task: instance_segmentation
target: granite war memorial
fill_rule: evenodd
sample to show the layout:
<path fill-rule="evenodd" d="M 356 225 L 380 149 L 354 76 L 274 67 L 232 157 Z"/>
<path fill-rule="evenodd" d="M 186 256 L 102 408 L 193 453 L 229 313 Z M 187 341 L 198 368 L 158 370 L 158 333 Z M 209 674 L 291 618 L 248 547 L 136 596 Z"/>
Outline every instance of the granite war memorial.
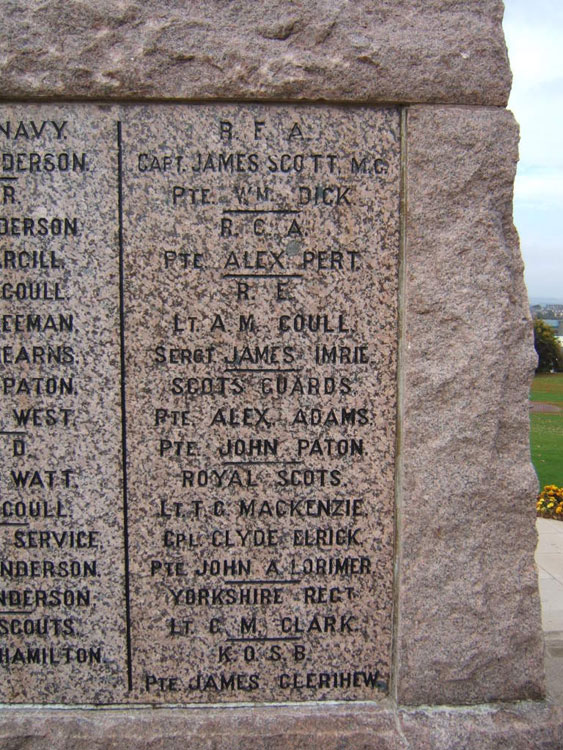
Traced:
<path fill-rule="evenodd" d="M 545 701 L 533 501 L 537 482 L 529 459 L 527 396 L 534 365 L 531 326 L 511 205 L 519 130 L 506 106 L 510 79 L 498 0 L 334 2 L 109 4 L 7 3 L 3 29 L 0 200 L 1 337 L 0 482 L 0 746 L 41 748 L 299 748 L 557 748 L 563 739 L 563 710 Z"/>

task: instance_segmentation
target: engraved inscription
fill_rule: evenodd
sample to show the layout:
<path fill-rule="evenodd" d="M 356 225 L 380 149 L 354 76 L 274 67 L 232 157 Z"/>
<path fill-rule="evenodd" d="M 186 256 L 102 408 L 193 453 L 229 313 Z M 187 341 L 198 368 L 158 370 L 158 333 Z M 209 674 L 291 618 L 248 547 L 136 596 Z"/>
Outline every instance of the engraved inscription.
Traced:
<path fill-rule="evenodd" d="M 387 694 L 391 667 L 400 169 L 400 129 L 397 109 L 261 105 L 44 105 L 3 105 L 0 120 L 0 422 L 0 696 L 5 702 L 169 704 L 323 700 L 375 700 Z"/>
<path fill-rule="evenodd" d="M 115 243 L 117 180 L 109 144 L 113 138 L 114 120 L 93 109 L 31 106 L 4 107 L 0 123 L 0 287 L 0 449 L 3 464 L 0 476 L 0 689 L 3 700 L 15 702 L 110 702 L 125 689 L 124 653 L 123 531 L 121 523 L 119 377 L 119 330 L 117 269 L 113 247 Z"/>
<path fill-rule="evenodd" d="M 397 112 L 303 107 L 201 107 L 181 113 L 165 108 L 157 120 L 124 126 L 125 252 L 129 490 L 131 553 L 133 681 L 136 698 L 157 702 L 199 702 L 378 698 L 386 693 L 390 676 L 398 256 L 399 128 Z"/>

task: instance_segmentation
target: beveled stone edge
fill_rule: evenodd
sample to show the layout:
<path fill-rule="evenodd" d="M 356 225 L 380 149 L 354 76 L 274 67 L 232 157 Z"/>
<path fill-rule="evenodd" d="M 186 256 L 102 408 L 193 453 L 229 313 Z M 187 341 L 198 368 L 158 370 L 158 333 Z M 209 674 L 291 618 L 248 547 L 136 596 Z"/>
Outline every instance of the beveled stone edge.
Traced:
<path fill-rule="evenodd" d="M 401 250 L 400 315 L 398 397 L 398 444 L 396 474 L 396 519 L 394 657 L 392 695 L 400 705 L 424 705 L 426 692 L 423 677 L 407 686 L 403 686 L 407 656 L 404 633 L 409 629 L 401 618 L 401 597 L 408 587 L 401 585 L 404 571 L 403 550 L 403 507 L 410 508 L 402 482 L 412 479 L 418 467 L 409 465 L 408 441 L 402 428 L 403 407 L 416 391 L 407 380 L 407 376 L 412 374 L 412 361 L 417 357 L 407 351 L 408 326 L 407 319 L 416 317 L 408 293 L 407 269 L 414 265 L 409 253 L 409 234 L 414 232 L 415 224 L 408 213 L 409 193 L 408 154 L 412 136 L 407 124 L 410 112 L 435 113 L 447 112 L 449 116 L 454 116 L 456 109 L 462 114 L 490 112 L 511 148 L 517 149 L 518 127 L 511 110 L 479 106 L 419 104 L 402 107 L 404 120 L 402 158 L 404 162 L 404 179 L 402 190 L 404 228 L 402 232 Z M 527 377 L 529 387 L 533 377 L 531 323 L 521 270 L 517 266 L 516 258 L 521 259 L 519 241 L 513 222 L 512 203 L 514 179 L 517 161 L 517 152 L 516 160 L 512 159 L 512 190 L 509 226 L 504 228 L 503 237 L 506 248 L 512 253 L 514 277 L 521 283 L 516 295 L 525 315 L 525 320 L 513 321 L 514 326 L 527 328 L 527 342 L 520 340 L 517 352 L 520 387 Z M 434 705 L 481 705 L 482 701 L 542 700 L 545 696 L 544 661 L 542 657 L 537 662 L 537 673 L 527 689 L 510 690 L 510 685 L 496 694 L 489 692 L 485 686 L 474 685 L 472 697 L 465 689 L 461 689 L 462 697 L 456 696 L 452 690 L 438 688 L 435 692 L 441 694 Z M 535 475 L 529 451 L 529 433 L 520 435 L 520 451 L 527 440 L 528 462 L 520 465 L 522 486 L 516 485 L 515 495 L 523 495 L 529 488 L 524 480 Z M 532 609 L 536 609 L 537 632 L 532 618 L 526 623 L 528 631 L 534 630 L 536 653 L 540 649 L 543 638 L 540 619 L 537 569 Z M 437 273 L 434 255 L 428 254 L 423 263 L 427 267 L 422 271 L 430 276 Z M 513 414 L 524 407 L 523 402 L 508 399 L 503 402 Z M 525 514 L 535 522 L 535 513 L 525 509 L 523 503 L 516 508 L 522 521 Z M 510 170 L 510 147 L 502 155 L 503 166 Z M 526 554 L 533 567 L 533 550 L 527 546 Z M 432 130 L 432 138 L 439 137 L 439 126 Z M 474 391 L 472 395 L 474 401 L 478 401 L 481 392 Z M 535 536 L 535 527 L 530 526 L 530 536 Z M 416 635 L 416 629 L 411 627 L 410 636 Z M 451 334 L 450 343 L 455 341 L 455 333 Z"/>
<path fill-rule="evenodd" d="M 162 749 L 184 747 L 206 750 L 211 746 L 216 750 L 241 750 L 245 748 L 301 750 L 305 740 L 313 748 L 321 747 L 325 750 L 341 750 L 345 747 L 360 747 L 364 750 L 451 750 L 470 740 L 472 750 L 496 748 L 510 740 L 512 750 L 553 750 L 563 742 L 563 707 L 542 703 L 487 704 L 470 707 L 409 708 L 399 707 L 378 707 L 371 704 L 315 704 L 244 707 L 192 707 L 185 709 L 60 709 L 26 710 L 19 708 L 0 709 L 0 741 L 7 739 L 11 750 L 32 747 L 36 750 L 64 750 L 77 747 L 95 747 L 99 750 L 131 750 L 141 747 Z"/>

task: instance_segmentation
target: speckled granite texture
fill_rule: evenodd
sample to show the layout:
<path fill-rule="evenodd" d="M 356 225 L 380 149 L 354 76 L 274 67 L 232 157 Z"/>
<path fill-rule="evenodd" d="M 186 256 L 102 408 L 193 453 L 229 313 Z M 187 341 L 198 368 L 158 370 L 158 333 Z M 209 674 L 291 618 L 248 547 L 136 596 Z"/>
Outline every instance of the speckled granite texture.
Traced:
<path fill-rule="evenodd" d="M 245 560 L 246 547 L 225 538 L 225 531 L 242 525 L 229 515 L 242 499 L 271 500 L 276 474 L 263 467 L 245 492 L 236 484 L 185 484 L 184 469 L 208 470 L 216 460 L 249 459 L 227 453 L 228 439 L 267 436 L 276 423 L 285 459 L 302 460 L 295 452 L 302 433 L 278 395 L 269 408 L 270 427 L 255 418 L 230 433 L 231 408 L 251 407 L 234 397 L 254 392 L 254 359 L 241 348 L 255 338 L 264 348 L 274 334 L 268 312 L 275 303 L 276 317 L 321 311 L 325 293 L 331 298 L 326 314 L 338 313 L 338 300 L 358 346 L 365 337 L 379 340 L 376 392 L 355 365 L 351 396 L 367 398 L 373 427 L 387 442 L 374 445 L 381 479 L 393 437 L 375 417 L 392 407 L 393 304 L 396 283 L 399 119 L 397 112 L 305 108 L 200 106 L 182 111 L 171 107 L 36 106 L 27 110 L 35 122 L 66 122 L 66 136 L 99 123 L 87 160 L 91 174 L 104 182 L 106 204 L 116 206 L 118 151 L 123 178 L 124 317 L 129 435 L 131 601 L 134 692 L 128 698 L 143 702 L 148 694 L 136 687 L 146 676 L 174 679 L 174 694 L 182 683 L 167 671 L 176 661 L 162 626 L 177 636 L 186 617 L 201 643 L 209 614 L 178 607 L 176 582 L 206 560 Z M 527 451 L 525 398 L 533 364 L 521 269 L 510 212 L 517 132 L 510 114 L 496 109 L 421 107 L 407 109 L 403 120 L 405 248 L 401 334 L 398 546 L 396 671 L 389 673 L 387 644 L 376 656 L 384 683 L 392 676 L 392 693 L 402 703 L 466 703 L 541 697 L 543 688 L 538 602 L 532 556 L 535 539 L 527 502 L 535 487 Z M 274 176 L 284 132 L 292 132 L 296 119 L 310 136 L 322 125 L 327 152 L 341 154 L 333 167 L 343 194 L 346 169 L 356 174 L 341 212 L 332 205 L 300 206 L 301 235 L 267 224 L 232 224 L 239 211 L 292 210 L 291 200 L 310 199 L 304 172 Z M 370 231 L 377 240 L 376 288 L 364 273 L 361 291 L 347 291 L 339 265 L 320 271 L 303 264 L 304 254 L 347 238 L 362 258 Z M 252 288 L 253 300 L 237 299 L 238 282 L 274 269 L 237 267 L 251 262 L 249 251 L 258 236 L 266 254 L 279 242 L 288 244 L 282 271 L 296 273 L 290 300 L 269 299 L 266 287 Z M 379 588 L 361 593 L 360 602 L 378 601 L 373 623 L 380 645 L 389 629 L 391 598 L 382 570 L 390 561 L 389 533 L 378 519 L 375 532 Z M 224 122 L 245 123 L 269 135 L 253 157 L 237 157 L 217 171 L 217 151 Z M 120 701 L 120 693 L 97 684 L 93 695 L 79 676 L 72 692 L 12 687 L 9 699 Z M 187 378 L 220 377 L 224 367 L 235 368 L 242 383 L 224 397 L 227 407 L 186 392 Z M 269 166 L 270 199 L 241 204 L 240 189 L 250 182 L 233 180 L 232 169 L 237 163 Z M 264 557 L 260 535 L 267 525 L 253 521 L 247 529 L 258 534 L 252 572 L 262 581 L 273 558 L 280 576 L 291 573 L 291 562 L 278 540 Z M 301 363 L 307 376 L 322 374 L 310 361 L 316 338 L 302 335 L 290 337 L 292 365 Z M 83 222 L 98 263 L 108 251 L 100 241 L 111 226 L 117 233 L 117 216 L 108 209 L 106 221 Z M 298 635 L 296 621 L 270 632 L 285 610 L 271 617 L 261 607 L 238 612 L 258 616 L 259 636 Z M 358 484 L 379 485 L 367 462 L 347 456 L 340 469 Z M 118 325 L 116 252 L 110 282 L 100 306 Z M 383 158 L 385 179 L 356 173 L 364 152 Z M 364 222 L 364 240 L 358 241 L 348 201 L 357 201 L 358 217 L 369 210 L 378 223 Z M 77 300 L 87 298 L 89 271 L 72 262 Z M 231 335 L 242 312 L 255 314 L 256 332 Z M 180 247 L 206 271 L 186 270 L 174 254 Z M 226 139 L 234 153 L 248 154 L 247 134 Z M 223 352 L 188 362 L 197 343 Z M 180 432 L 169 417 L 161 424 L 156 417 L 186 409 Z M 119 416 L 115 399 L 103 402 L 108 425 Z M 329 170 L 330 161 L 315 157 L 303 171 Z M 109 571 L 103 585 L 115 596 L 118 571 Z M 379 502 L 389 507 L 388 478 L 377 491 Z M 512 348 L 509 364 L 498 346 L 499 332 Z M 369 297 L 381 311 L 375 316 L 360 313 Z M 319 408 L 318 396 L 300 398 L 300 407 Z M 205 273 L 217 274 L 217 293 L 203 283 Z M 208 642 L 196 660 L 205 677 L 205 654 L 213 647 Z M 120 514 L 115 512 L 113 544 L 122 533 Z M 219 615 L 229 639 L 238 625 Z M 519 545 L 512 544 L 506 518 L 519 532 Z M 264 697 L 283 699 L 285 694 L 260 687 Z M 84 370 L 94 401 L 97 379 Z M 124 641 L 123 625 L 116 621 L 112 636 Z M 217 516 L 210 510 L 219 498 L 227 509 Z M 105 328 L 94 316 L 93 342 Z M 114 154 L 97 156 L 98 139 Z M 66 194 L 61 188 L 49 198 L 57 205 Z M 201 505 L 198 519 L 190 509 L 195 497 Z M 148 700 L 170 702 L 165 690 Z M 21 105 L 12 112 L 14 122 L 24 117 Z M 343 657 L 334 656 L 333 672 L 339 670 Z M 312 272 L 306 296 L 299 292 Z M 89 492 L 77 495 L 88 508 Z M 219 244 L 206 231 L 214 225 Z M 315 484 L 302 497 L 314 499 Z M 183 456 L 191 439 L 193 456 Z M 181 508 L 174 524 L 170 510 Z M 374 506 L 368 524 L 379 518 Z M 298 599 L 291 606 L 299 618 Z"/>
<path fill-rule="evenodd" d="M 512 115 L 505 111 L 465 108 L 414 107 L 407 112 L 407 211 L 401 381 L 401 437 L 399 483 L 399 611 L 397 641 L 397 692 L 400 703 L 476 702 L 541 696 L 543 687 L 542 644 L 536 574 L 533 557 L 536 541 L 533 498 L 538 484 L 529 460 L 527 396 L 535 362 L 529 313 L 511 207 L 518 134 Z"/>
<path fill-rule="evenodd" d="M 121 108 L 124 182 L 125 328 L 127 379 L 132 640 L 134 700 L 162 702 L 295 701 L 321 699 L 378 699 L 387 693 L 390 678 L 393 601 L 394 497 L 400 164 L 400 118 L 397 109 L 259 105 L 166 106 Z M 175 695 L 160 690 L 145 675 L 174 677 Z M 169 157 L 175 166 L 166 171 L 146 168 Z M 170 416 L 176 411 L 185 414 L 180 426 Z"/>
<path fill-rule="evenodd" d="M 563 708 L 526 703 L 494 707 L 423 709 L 395 709 L 364 704 L 350 705 L 316 705 L 241 708 L 141 711 L 23 711 L 18 709 L 6 711 L 0 724 L 0 743 L 11 750 L 74 750 L 79 747 L 100 750 L 185 750 L 302 750 L 305 746 L 315 750 L 528 750 L 557 750 L 563 745 Z"/>
<path fill-rule="evenodd" d="M 275 0 L 271 2 L 208 0 L 185 2 L 162 0 L 156 2 L 93 0 L 87 2 L 51 0 L 9 0 L 3 4 L 3 22 L 0 31 L 0 76 L 3 97 L 62 97 L 275 100 L 390 102 L 440 102 L 503 105 L 507 102 L 511 79 L 501 26 L 502 0 L 355 0 L 351 3 L 344 0 Z"/>
<path fill-rule="evenodd" d="M 263 750 L 310 747 L 330 750 L 557 750 L 563 746 L 563 710 L 544 702 L 539 606 L 533 561 L 535 541 L 532 498 L 536 488 L 528 452 L 527 391 L 533 368 L 530 324 L 511 210 L 517 134 L 512 116 L 501 109 L 508 99 L 510 75 L 501 29 L 501 0 L 400 0 L 250 3 L 246 2 L 66 3 L 50 1 L 4 3 L 0 68 L 3 98 L 110 101 L 99 109 L 83 107 L 85 136 L 94 152 L 110 131 L 113 151 L 103 169 L 88 176 L 88 188 L 73 176 L 42 175 L 48 191 L 33 190 L 36 215 L 57 197 L 97 228 L 75 245 L 53 237 L 41 243 L 72 260 L 84 281 L 71 288 L 68 271 L 60 279 L 75 294 L 81 325 L 74 334 L 91 336 L 94 346 L 75 369 L 92 384 L 83 401 L 89 426 L 105 418 L 108 432 L 83 439 L 71 432 L 45 438 L 56 456 L 65 452 L 90 472 L 86 493 L 102 504 L 79 502 L 80 518 L 103 531 L 105 544 L 92 590 L 107 588 L 109 599 L 97 598 L 92 627 L 110 643 L 109 662 L 94 667 L 92 681 L 83 667 L 63 670 L 51 685 L 48 670 L 38 666 L 29 682 L 5 667 L 7 691 L 22 701 L 36 695 L 70 704 L 65 710 L 5 707 L 0 714 L 0 746 L 15 750 L 128 749 Z M 146 129 L 126 130 L 123 108 L 121 136 L 141 153 L 166 151 L 169 138 L 156 139 L 149 102 L 172 100 L 189 107 L 204 100 L 210 112 L 217 101 L 239 110 L 241 101 L 353 104 L 395 105 L 402 118 L 402 280 L 398 295 L 399 335 L 392 655 L 389 694 L 378 703 L 265 705 L 215 707 L 78 709 L 75 701 L 103 702 L 118 694 L 140 701 L 142 696 L 126 692 L 122 670 L 107 693 L 111 664 L 124 664 L 127 624 L 123 618 L 123 536 L 120 482 L 117 372 L 120 368 L 116 298 L 120 263 L 106 263 L 121 237 L 114 209 L 118 184 L 112 177 L 127 154 L 116 146 L 115 118 L 122 101 L 146 105 Z M 128 355 L 127 401 L 137 402 L 139 426 L 152 406 L 147 378 L 164 394 L 157 358 L 152 371 L 145 365 L 155 344 L 142 313 L 156 301 L 162 312 L 181 297 L 179 280 L 167 269 L 170 294 L 154 291 L 154 278 L 145 273 L 170 239 L 161 233 L 164 220 L 192 262 L 191 247 L 211 248 L 204 231 L 186 232 L 182 221 L 171 220 L 170 210 L 149 210 L 158 192 L 165 205 L 168 176 L 156 169 L 148 190 L 138 190 L 142 175 L 123 182 L 124 271 L 134 268 L 137 224 L 157 239 L 151 252 L 139 242 L 142 273 L 124 297 L 138 342 Z M 131 633 L 155 667 L 152 677 L 174 698 L 173 686 L 159 669 L 162 650 L 154 627 L 166 577 L 143 569 L 143 546 L 163 542 L 163 519 L 180 502 L 154 456 L 158 449 L 139 427 L 130 434 L 134 452 L 128 465 L 140 486 L 167 485 L 142 508 L 132 493 L 139 526 L 131 544 L 132 590 L 139 603 Z M 381 610 L 373 630 L 378 633 L 390 606 L 388 580 L 376 582 Z M 194 534 L 191 518 L 170 522 L 171 558 L 179 533 Z M 205 194 L 183 179 L 186 217 Z M 179 408 L 179 423 L 165 426 L 164 439 L 183 441 L 186 426 Z M 327 227 L 331 242 L 350 232 L 344 221 Z M 388 574 L 389 529 L 377 528 Z M 182 661 L 183 648 L 167 646 L 166 663 Z M 288 177 L 279 181 L 282 191 L 308 186 Z M 205 290 L 187 286 L 186 310 Z M 346 299 L 346 288 L 336 282 L 330 290 L 336 300 Z M 21 142 L 4 144 L 4 151 L 25 151 Z M 348 304 L 360 310 L 371 290 Z M 143 613 L 150 623 L 145 632 L 136 619 Z M 211 138 L 212 128 L 198 132 L 201 141 Z M 183 625 L 168 617 L 171 634 Z M 395 367 L 394 348 L 388 348 L 391 369 Z M 382 303 L 389 290 L 375 290 Z M 381 408 L 395 408 L 385 396 Z M 327 131 L 341 127 L 328 119 Z M 395 233 L 394 219 L 384 232 Z M 196 408 L 203 423 L 206 408 Z M 89 323 L 82 309 L 94 312 Z"/>
<path fill-rule="evenodd" d="M 3 202 L 0 207 L 1 300 L 0 305 L 2 494 L 0 508 L 0 598 L 0 694 L 3 700 L 19 702 L 59 700 L 65 702 L 106 701 L 123 683 L 123 636 L 125 629 L 120 447 L 121 437 L 119 342 L 119 268 L 115 254 L 103 250 L 115 245 L 117 216 L 116 189 L 114 160 L 96 107 L 83 112 L 79 120 L 60 107 L 52 107 L 43 119 L 41 107 L 2 108 L 3 130 L 1 137 Z"/>
<path fill-rule="evenodd" d="M 27 299 L 11 299 L 26 270 L 8 263 L 12 252 L 27 263 L 29 249 L 59 248 L 55 239 L 20 233 L 17 213 L 32 214 L 39 193 L 46 213 L 81 210 L 76 239 L 67 236 L 61 269 L 35 269 L 34 277 L 58 279 L 64 267 L 67 300 L 43 300 L 53 316 L 72 308 L 81 336 L 62 331 L 57 341 L 81 367 L 73 405 L 79 420 L 73 430 L 57 424 L 33 437 L 46 466 L 74 454 L 80 479 L 62 520 L 25 518 L 27 531 L 2 529 L 19 567 L 51 558 L 63 530 L 95 534 L 96 545 L 85 549 L 97 565 L 91 597 L 87 570 L 74 575 L 90 601 L 58 606 L 57 615 L 72 622 L 57 639 L 31 630 L 31 617 L 48 617 L 51 605 L 41 598 L 47 575 L 20 571 L 1 624 L 8 629 L 0 659 L 9 676 L 0 687 L 7 702 L 178 703 L 380 698 L 389 692 L 392 655 L 396 390 L 401 115 L 397 109 L 257 105 L 103 106 L 20 105 L 2 108 L 4 132 L 16 140 L 21 168 L 37 163 L 32 171 L 15 171 L 18 194 L 31 198 L 30 206 L 9 203 L 0 227 L 15 250 L 5 252 L 4 322 L 35 308 Z M 70 680 L 57 659 L 78 634 L 85 648 L 101 631 L 109 644 L 94 666 L 86 660 Z M 46 343 L 47 333 L 6 330 L 4 356 L 12 376 L 21 374 L 23 345 Z M 119 335 L 123 337 L 128 493 L 124 500 L 117 452 L 121 444 Z M 11 390 L 3 401 L 2 418 L 8 425 L 15 411 L 37 406 L 29 394 Z M 64 167 L 83 133 L 80 168 L 73 172 L 40 170 L 59 153 Z M 11 488 L 14 498 L 48 500 L 51 490 L 37 481 L 30 487 Z M 6 472 L 38 470 L 37 453 L 8 458 Z M 100 469 L 93 461 L 106 448 L 115 459 Z M 19 613 L 24 585 L 36 607 Z M 119 310 L 120 247 L 123 252 L 123 310 Z M 85 173 L 97 198 L 89 212 Z M 35 363 L 38 375 L 50 375 L 44 356 Z M 109 527 L 100 532 L 94 521 L 106 514 Z M 29 536 L 31 551 L 16 542 Z M 59 407 L 67 401 L 58 394 L 52 397 Z M 123 627 L 128 607 L 131 633 Z M 76 443 L 91 451 L 81 458 Z"/>

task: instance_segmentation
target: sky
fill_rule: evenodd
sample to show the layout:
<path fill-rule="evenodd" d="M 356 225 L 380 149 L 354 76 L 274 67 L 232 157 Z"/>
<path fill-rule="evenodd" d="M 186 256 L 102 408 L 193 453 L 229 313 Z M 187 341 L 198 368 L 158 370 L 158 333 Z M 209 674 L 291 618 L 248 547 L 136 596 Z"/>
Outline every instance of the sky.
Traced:
<path fill-rule="evenodd" d="M 514 213 L 526 269 L 525 277 L 531 302 L 554 301 L 563 302 L 563 0 L 505 0 L 504 28 L 513 74 L 513 84 L 509 107 L 514 113 L 521 127 L 520 158 L 515 186 Z"/>

